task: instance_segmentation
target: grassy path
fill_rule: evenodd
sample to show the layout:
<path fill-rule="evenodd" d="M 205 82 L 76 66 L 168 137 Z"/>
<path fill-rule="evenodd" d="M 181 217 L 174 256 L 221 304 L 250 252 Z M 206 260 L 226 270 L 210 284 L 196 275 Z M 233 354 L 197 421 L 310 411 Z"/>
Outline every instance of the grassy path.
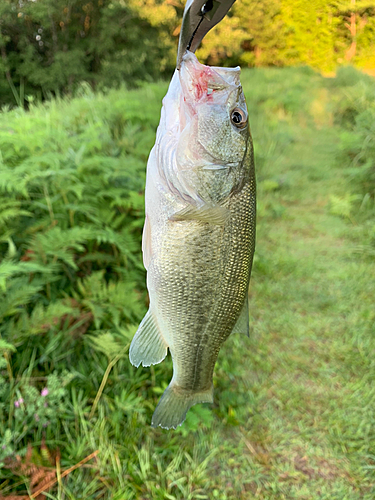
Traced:
<path fill-rule="evenodd" d="M 356 227 L 329 212 L 329 199 L 332 194 L 343 194 L 349 189 L 333 161 L 338 142 L 337 133 L 331 128 L 295 127 L 293 131 L 293 140 L 274 165 L 270 165 L 259 188 L 260 210 L 257 244 L 257 255 L 251 287 L 251 310 L 253 330 L 245 348 L 246 339 L 232 338 L 221 356 L 221 363 L 227 363 L 228 352 L 233 349 L 229 363 L 235 366 L 237 379 L 232 390 L 241 396 L 237 398 L 238 420 L 244 423 L 228 444 L 233 456 L 226 478 L 227 498 L 360 500 L 375 498 L 374 460 L 375 438 L 374 336 L 373 332 L 375 313 L 373 305 L 375 264 L 358 258 L 354 252 Z M 233 367 L 224 367 L 226 374 Z"/>

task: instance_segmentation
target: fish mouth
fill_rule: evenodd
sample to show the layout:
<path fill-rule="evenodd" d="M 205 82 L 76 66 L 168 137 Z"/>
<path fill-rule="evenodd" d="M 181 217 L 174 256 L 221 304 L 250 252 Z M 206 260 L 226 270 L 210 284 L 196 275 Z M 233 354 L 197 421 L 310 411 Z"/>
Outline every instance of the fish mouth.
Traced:
<path fill-rule="evenodd" d="M 197 104 L 202 102 L 223 103 L 227 101 L 229 93 L 233 91 L 241 88 L 240 79 L 240 67 L 230 68 L 212 67 L 201 64 L 192 52 L 187 51 L 182 59 L 179 75 L 182 93 L 183 102 L 192 108 L 195 108 Z"/>

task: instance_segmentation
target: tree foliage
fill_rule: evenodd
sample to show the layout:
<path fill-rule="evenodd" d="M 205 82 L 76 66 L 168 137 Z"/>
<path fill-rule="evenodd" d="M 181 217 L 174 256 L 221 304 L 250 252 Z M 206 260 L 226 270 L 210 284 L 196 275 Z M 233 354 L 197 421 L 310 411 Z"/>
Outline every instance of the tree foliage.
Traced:
<path fill-rule="evenodd" d="M 137 85 L 140 80 L 153 80 L 157 77 L 170 74 L 174 69 L 177 42 L 183 9 L 183 0 L 2 0 L 0 7 L 0 104 L 8 103 L 23 105 L 25 100 L 73 91 L 81 81 L 87 81 L 96 88 L 112 87 L 124 82 L 128 86 Z M 226 17 L 204 40 L 197 54 L 203 62 L 220 65 L 270 66 L 308 65 L 325 72 L 333 72 L 338 66 L 350 63 L 366 69 L 375 69 L 375 0 L 318 0 L 311 2 L 300 0 L 238 0 Z"/>
<path fill-rule="evenodd" d="M 172 34 L 178 23 L 176 9 L 160 0 L 93 0 L 4 0 L 0 6 L 0 45 L 1 53 L 0 74 L 0 90 L 3 97 L 0 103 L 9 102 L 11 93 L 17 104 L 23 104 L 25 96 L 35 94 L 41 97 L 73 90 L 79 81 L 88 80 L 93 86 L 108 87 L 125 82 L 131 87 L 140 79 L 150 80 L 172 69 L 175 41 Z"/>

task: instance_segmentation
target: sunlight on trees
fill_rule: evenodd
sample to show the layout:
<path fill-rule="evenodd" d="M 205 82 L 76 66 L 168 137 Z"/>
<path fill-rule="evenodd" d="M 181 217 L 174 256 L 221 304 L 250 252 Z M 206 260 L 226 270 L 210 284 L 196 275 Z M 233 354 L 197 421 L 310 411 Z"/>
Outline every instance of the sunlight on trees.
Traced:
<path fill-rule="evenodd" d="M 169 77 L 174 69 L 177 43 L 184 4 L 181 0 L 45 0 L 41 1 L 3 0 L 0 7 L 0 104 L 24 105 L 29 96 L 40 99 L 74 90 L 79 82 L 87 81 L 96 88 L 107 88 L 124 83 L 131 88 L 142 80 L 151 81 L 161 77 Z M 334 72 L 341 65 L 351 64 L 375 72 L 375 0 L 317 0 L 313 3 L 302 0 L 238 0 L 224 20 L 206 37 L 197 53 L 203 62 L 216 65 L 273 66 L 309 65 L 318 70 L 328 73 Z"/>

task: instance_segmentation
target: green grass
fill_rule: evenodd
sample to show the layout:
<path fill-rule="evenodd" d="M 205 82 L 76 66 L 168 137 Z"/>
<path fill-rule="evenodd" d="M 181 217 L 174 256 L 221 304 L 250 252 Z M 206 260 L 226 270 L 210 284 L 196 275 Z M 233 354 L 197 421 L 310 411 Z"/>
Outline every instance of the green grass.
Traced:
<path fill-rule="evenodd" d="M 6 455 L 16 453 L 25 463 L 28 443 L 33 447 L 32 463 L 51 467 L 48 456 L 60 448 L 62 472 L 98 449 L 97 457 L 64 477 L 45 496 L 54 500 L 102 499 L 125 500 L 131 499 L 310 500 L 373 500 L 375 496 L 375 375 L 374 244 L 375 227 L 370 190 L 350 170 L 356 168 L 347 149 L 347 137 L 351 129 L 361 141 L 354 107 L 346 103 L 348 85 L 354 93 L 363 76 L 357 73 L 330 81 L 305 68 L 244 71 L 242 80 L 247 98 L 256 151 L 258 187 L 257 247 L 250 289 L 251 338 L 233 336 L 223 345 L 215 371 L 215 405 L 197 405 L 190 411 L 186 422 L 176 432 L 149 428 L 153 408 L 171 377 L 171 360 L 151 368 L 133 368 L 128 361 L 127 349 L 138 320 L 146 309 L 144 274 L 140 266 L 140 193 L 147 154 L 152 144 L 166 83 L 132 92 L 111 91 L 107 96 L 85 93 L 71 102 L 59 101 L 24 113 L 17 110 L 1 115 L 0 144 L 7 173 L 16 168 L 25 192 L 3 187 L 2 201 L 12 201 L 14 211 L 4 224 L 1 268 L 8 272 L 0 283 L 5 297 L 15 279 L 39 287 L 9 304 L 1 326 L 0 348 L 4 354 L 0 392 L 0 496 L 30 491 L 29 477 L 7 467 Z M 49 273 L 29 266 L 44 263 L 35 241 L 48 242 L 52 211 L 62 232 L 84 227 L 128 236 L 130 242 L 97 240 L 92 234 L 83 234 L 74 241 L 75 251 L 58 247 L 59 257 L 45 260 Z M 69 191 L 67 203 L 53 174 L 35 163 L 37 137 L 43 153 L 60 154 L 68 185 L 79 185 L 82 191 Z M 101 177 L 124 168 L 132 183 L 120 182 L 125 195 L 118 194 L 116 182 L 106 181 L 111 203 L 103 195 L 96 204 Z M 33 164 L 36 179 L 26 180 L 22 170 L 25 160 Z M 79 164 L 89 165 L 93 157 L 103 170 L 79 171 Z M 37 190 L 41 178 L 51 194 L 48 205 L 44 190 Z M 76 153 L 85 144 L 81 159 L 73 161 L 70 149 Z M 30 247 L 36 252 L 31 260 L 21 260 Z M 19 409 L 13 405 L 21 396 L 25 400 Z M 43 387 L 50 389 L 46 397 L 39 395 Z M 347 122 L 349 107 L 355 121 Z M 78 210 L 89 199 L 91 207 Z M 32 217 L 16 211 L 30 211 Z"/>

